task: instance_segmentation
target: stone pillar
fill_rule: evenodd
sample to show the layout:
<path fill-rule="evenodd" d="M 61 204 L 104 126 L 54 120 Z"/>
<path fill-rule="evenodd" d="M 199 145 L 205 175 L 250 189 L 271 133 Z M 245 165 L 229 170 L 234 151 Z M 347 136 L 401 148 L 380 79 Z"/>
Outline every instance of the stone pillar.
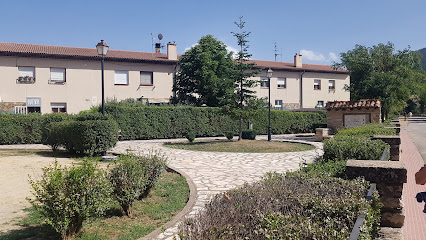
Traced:
<path fill-rule="evenodd" d="M 381 140 L 386 143 L 390 145 L 390 160 L 395 161 L 399 161 L 400 146 L 401 142 L 400 136 L 391 136 L 380 135 L 372 137 L 373 140 Z"/>
<path fill-rule="evenodd" d="M 403 162 L 368 160 L 348 160 L 346 166 L 346 174 L 349 178 L 364 177 L 366 180 L 377 184 L 377 189 L 380 196 L 380 200 L 383 204 L 381 220 L 381 226 L 386 227 L 391 227 L 400 228 L 403 226 L 405 218 L 403 208 L 402 197 L 403 183 L 407 183 L 407 171 Z"/>
<path fill-rule="evenodd" d="M 322 142 L 320 141 L 322 141 L 326 138 L 328 138 L 330 129 L 328 128 L 316 128 L 316 141 Z"/>

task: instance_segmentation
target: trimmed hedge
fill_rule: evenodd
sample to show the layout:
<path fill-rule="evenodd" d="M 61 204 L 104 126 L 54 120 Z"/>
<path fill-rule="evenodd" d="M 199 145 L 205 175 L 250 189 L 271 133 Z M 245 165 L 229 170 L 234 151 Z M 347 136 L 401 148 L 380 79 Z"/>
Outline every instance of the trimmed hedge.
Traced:
<path fill-rule="evenodd" d="M 392 126 L 390 124 L 376 123 L 370 123 L 372 124 L 367 124 L 362 126 L 351 128 L 343 129 L 339 130 L 336 136 L 359 136 L 372 137 L 375 135 L 396 135 L 396 133 L 395 129 L 389 128 L 384 128 Z"/>
<path fill-rule="evenodd" d="M 72 121 L 54 122 L 49 125 L 49 129 L 46 134 L 47 137 L 46 144 L 51 145 L 54 150 L 58 147 L 62 146 L 72 153 L 87 155 L 92 156 L 102 154 L 115 145 L 118 140 L 118 126 L 114 121 L 108 120 L 87 120 L 85 121 Z"/>
<path fill-rule="evenodd" d="M 238 131 L 238 121 L 232 120 L 230 116 L 223 114 L 220 108 L 180 107 L 158 107 L 154 106 L 146 107 L 131 107 L 123 106 L 116 102 L 106 104 L 105 111 L 118 123 L 121 130 L 122 140 L 146 139 L 167 138 L 178 138 L 185 137 L 186 133 L 193 132 L 197 137 L 222 136 L 224 132 L 232 132 L 236 134 Z M 304 113 L 272 110 L 271 115 L 272 134 L 313 132 L 315 126 L 326 123 L 326 112 L 322 111 L 315 113 Z M 251 120 L 255 131 L 259 134 L 267 134 L 268 124 L 268 113 L 265 109 L 257 112 Z M 246 130 L 248 125 L 246 122 L 244 126 Z"/>
<path fill-rule="evenodd" d="M 216 195 L 206 206 L 205 210 L 200 212 L 193 218 L 185 220 L 179 227 L 179 235 L 186 239 L 260 239 L 348 239 L 358 215 L 365 214 L 367 219 L 362 228 L 361 239 L 373 239 L 377 233 L 380 216 L 380 205 L 377 191 L 373 196 L 373 200 L 369 202 L 365 199 L 368 191 L 368 183 L 361 179 L 348 180 L 318 175 L 310 175 L 300 172 L 287 175 L 273 173 L 268 175 L 262 181 L 251 184 L 247 184 L 240 188 Z"/>

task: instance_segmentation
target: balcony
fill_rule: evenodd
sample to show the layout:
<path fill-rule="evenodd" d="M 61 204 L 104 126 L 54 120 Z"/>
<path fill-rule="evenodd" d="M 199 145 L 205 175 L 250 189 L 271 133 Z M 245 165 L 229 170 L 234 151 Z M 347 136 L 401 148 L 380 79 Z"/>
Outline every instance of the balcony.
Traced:
<path fill-rule="evenodd" d="M 35 79 L 34 77 L 26 76 L 20 76 L 19 78 L 18 76 L 17 83 L 19 83 L 30 84 L 35 83 Z"/>

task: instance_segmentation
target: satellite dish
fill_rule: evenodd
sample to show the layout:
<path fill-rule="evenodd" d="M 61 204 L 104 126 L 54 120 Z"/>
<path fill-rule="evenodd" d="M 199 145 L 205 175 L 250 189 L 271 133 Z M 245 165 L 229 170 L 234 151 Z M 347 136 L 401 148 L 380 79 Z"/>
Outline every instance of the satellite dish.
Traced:
<path fill-rule="evenodd" d="M 163 35 L 162 34 L 158 34 L 158 39 L 161 41 L 163 39 Z"/>

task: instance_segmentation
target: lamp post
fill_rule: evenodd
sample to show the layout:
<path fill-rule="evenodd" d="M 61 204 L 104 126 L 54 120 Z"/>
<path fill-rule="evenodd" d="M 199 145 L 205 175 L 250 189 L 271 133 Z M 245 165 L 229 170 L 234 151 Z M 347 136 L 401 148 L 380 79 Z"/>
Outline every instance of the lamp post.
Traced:
<path fill-rule="evenodd" d="M 271 79 L 273 71 L 270 67 L 267 72 L 268 84 L 269 85 L 268 88 L 269 92 L 268 96 L 269 104 L 268 103 L 269 110 L 268 121 L 269 119 L 268 130 L 268 141 L 271 141 Z"/>
<path fill-rule="evenodd" d="M 99 56 L 103 57 L 102 58 L 101 63 L 101 67 L 102 85 L 102 113 L 104 119 L 105 117 L 105 110 L 104 103 L 105 105 L 104 87 L 104 60 L 107 53 L 109 46 L 103 41 L 105 40 L 101 40 L 96 46 L 97 51 Z"/>

